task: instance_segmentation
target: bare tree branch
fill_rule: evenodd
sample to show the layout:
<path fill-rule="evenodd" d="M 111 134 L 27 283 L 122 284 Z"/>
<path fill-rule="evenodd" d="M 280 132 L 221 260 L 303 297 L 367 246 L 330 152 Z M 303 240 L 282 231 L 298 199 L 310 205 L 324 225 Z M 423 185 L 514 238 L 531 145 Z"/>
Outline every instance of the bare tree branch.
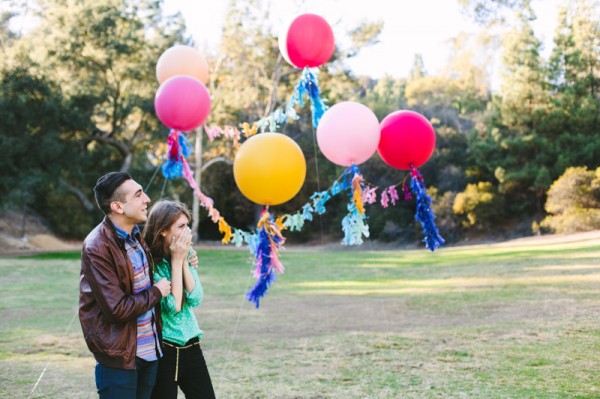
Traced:
<path fill-rule="evenodd" d="M 220 162 L 224 162 L 227 164 L 231 165 L 233 164 L 232 160 L 226 157 L 222 156 L 217 156 L 219 157 L 214 158 L 203 164 L 202 169 L 201 167 L 201 172 L 203 172 L 209 167 L 216 163 Z"/>
<path fill-rule="evenodd" d="M 133 155 L 129 146 L 125 143 L 121 141 L 108 136 L 107 135 L 108 133 L 104 132 L 99 129 L 95 129 L 92 134 L 90 141 L 95 141 L 112 146 L 119 152 L 123 159 L 122 164 L 120 170 L 123 172 L 127 172 L 131 166 Z"/>
<path fill-rule="evenodd" d="M 60 185 L 66 189 L 69 192 L 76 196 L 86 210 L 86 211 L 91 212 L 95 210 L 95 206 L 87 197 L 82 191 L 65 180 L 64 178 L 60 177 L 59 180 Z"/>

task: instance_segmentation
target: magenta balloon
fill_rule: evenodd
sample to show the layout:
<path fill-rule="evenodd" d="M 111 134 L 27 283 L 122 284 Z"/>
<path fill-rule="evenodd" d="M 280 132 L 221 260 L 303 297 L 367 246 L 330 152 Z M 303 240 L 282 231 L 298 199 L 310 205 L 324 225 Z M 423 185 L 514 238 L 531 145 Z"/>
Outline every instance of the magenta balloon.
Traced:
<path fill-rule="evenodd" d="M 283 55 L 287 59 L 294 65 L 299 68 L 310 67 L 317 67 L 327 62 L 332 55 L 335 49 L 334 37 L 332 29 L 325 19 L 318 15 L 307 13 L 295 18 L 291 23 L 288 29 L 285 42 L 287 53 Z"/>
<path fill-rule="evenodd" d="M 182 131 L 189 131 L 195 129 L 204 123 L 210 113 L 211 105 L 210 96 L 206 88 L 201 82 L 194 78 L 186 75 L 178 75 L 165 80 L 160 86 L 155 97 L 155 108 L 157 116 L 164 124 L 170 128 Z"/>
<path fill-rule="evenodd" d="M 411 164 L 418 168 L 427 162 L 435 150 L 436 138 L 433 127 L 429 121 L 422 115 L 413 111 L 403 110 L 394 112 L 385 117 L 380 124 L 381 130 L 381 136 L 378 148 L 379 156 L 389 165 L 395 168 L 403 170 L 410 170 Z"/>
<path fill-rule="evenodd" d="M 336 104 L 327 110 L 320 119 L 317 131 L 317 140 L 319 148 L 325 157 L 335 164 L 343 166 L 358 165 L 368 160 L 377 149 L 380 138 L 379 122 L 376 116 L 369 108 L 362 104 L 348 101 Z"/>

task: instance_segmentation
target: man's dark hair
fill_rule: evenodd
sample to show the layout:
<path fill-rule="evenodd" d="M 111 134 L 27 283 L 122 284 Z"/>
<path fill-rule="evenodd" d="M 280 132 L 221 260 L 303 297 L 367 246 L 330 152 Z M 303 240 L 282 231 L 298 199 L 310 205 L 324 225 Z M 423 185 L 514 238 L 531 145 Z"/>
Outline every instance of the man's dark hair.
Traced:
<path fill-rule="evenodd" d="M 120 172 L 109 172 L 97 180 L 94 190 L 95 197 L 97 204 L 106 216 L 111 212 L 110 203 L 116 200 L 123 200 L 120 196 L 119 188 L 125 181 L 133 179 L 128 173 Z"/>

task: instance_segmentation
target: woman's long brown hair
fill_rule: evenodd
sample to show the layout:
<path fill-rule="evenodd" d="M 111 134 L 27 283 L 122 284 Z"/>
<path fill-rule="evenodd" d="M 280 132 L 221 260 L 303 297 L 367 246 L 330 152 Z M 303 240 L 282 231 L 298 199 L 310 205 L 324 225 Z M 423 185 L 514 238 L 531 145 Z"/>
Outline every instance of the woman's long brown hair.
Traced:
<path fill-rule="evenodd" d="M 152 255 L 156 262 L 160 261 L 165 257 L 164 250 L 164 238 L 160 233 L 169 229 L 183 213 L 191 222 L 191 214 L 186 205 L 180 202 L 168 200 L 162 200 L 152 206 L 147 219 L 143 232 L 144 239 L 150 248 Z"/>

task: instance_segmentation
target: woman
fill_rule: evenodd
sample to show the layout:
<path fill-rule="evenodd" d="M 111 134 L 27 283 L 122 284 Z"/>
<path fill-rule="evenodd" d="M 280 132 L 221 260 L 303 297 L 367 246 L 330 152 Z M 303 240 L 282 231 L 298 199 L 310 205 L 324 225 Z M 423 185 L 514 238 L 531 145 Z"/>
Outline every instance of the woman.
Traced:
<path fill-rule="evenodd" d="M 178 385 L 187 398 L 214 398 L 215 394 L 200 344 L 203 333 L 199 328 L 193 309 L 203 300 L 203 291 L 196 270 L 188 264 L 187 258 L 191 248 L 192 234 L 188 225 L 191 219 L 190 212 L 184 204 L 178 202 L 165 200 L 155 204 L 150 211 L 144 230 L 144 237 L 149 246 L 156 263 L 154 273 L 154 279 L 167 278 L 171 283 L 171 293 L 161 300 L 163 331 L 164 354 L 159 363 L 157 378 L 152 397 L 162 399 L 177 398 Z"/>

